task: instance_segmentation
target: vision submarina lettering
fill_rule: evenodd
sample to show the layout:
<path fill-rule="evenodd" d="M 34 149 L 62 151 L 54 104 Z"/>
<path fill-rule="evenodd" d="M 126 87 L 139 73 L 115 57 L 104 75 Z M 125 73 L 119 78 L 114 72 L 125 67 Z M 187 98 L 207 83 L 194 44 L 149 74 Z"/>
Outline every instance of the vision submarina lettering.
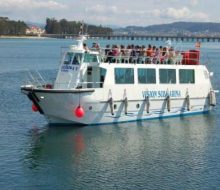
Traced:
<path fill-rule="evenodd" d="M 162 90 L 160 91 L 144 91 L 142 92 L 143 96 L 144 97 L 148 97 L 146 96 L 153 98 L 158 98 L 170 96 L 171 97 L 181 97 L 181 91 L 177 90 L 166 91 Z"/>

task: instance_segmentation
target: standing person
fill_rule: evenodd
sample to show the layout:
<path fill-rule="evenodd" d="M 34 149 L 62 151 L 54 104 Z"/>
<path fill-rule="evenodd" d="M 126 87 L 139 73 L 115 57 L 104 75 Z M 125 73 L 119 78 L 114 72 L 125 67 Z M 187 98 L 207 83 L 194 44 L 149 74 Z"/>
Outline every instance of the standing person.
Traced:
<path fill-rule="evenodd" d="M 87 46 L 86 43 L 83 44 L 83 48 L 87 53 L 89 50 Z"/>
<path fill-rule="evenodd" d="M 112 45 L 112 50 L 113 62 L 117 62 L 118 56 L 119 58 L 120 52 L 119 47 L 116 45 Z"/>
<path fill-rule="evenodd" d="M 136 54 L 136 50 L 134 44 L 132 44 L 131 47 L 130 60 L 131 63 L 134 63 L 135 61 Z"/>
<path fill-rule="evenodd" d="M 106 57 L 105 62 L 107 62 L 111 63 L 112 61 L 112 50 L 110 49 L 110 45 L 106 45 L 105 52 L 105 59 Z"/>
<path fill-rule="evenodd" d="M 151 59 L 153 51 L 151 44 L 149 44 L 147 50 L 146 49 L 146 54 L 147 58 L 146 59 L 146 63 L 150 63 L 151 61 Z"/>
<path fill-rule="evenodd" d="M 125 53 L 124 56 L 124 61 L 125 63 L 129 63 L 131 59 L 131 53 L 132 49 L 131 51 L 131 45 L 128 45 L 124 52 Z"/>
<path fill-rule="evenodd" d="M 156 48 L 155 52 L 153 56 L 153 62 L 154 64 L 158 64 L 160 61 L 160 52 L 159 48 Z"/>
<path fill-rule="evenodd" d="M 125 51 L 125 47 L 126 46 L 122 45 L 120 47 L 121 61 L 122 63 L 126 62 L 124 61 Z"/>
<path fill-rule="evenodd" d="M 161 63 L 162 54 L 163 50 L 163 47 L 161 45 L 159 48 L 159 62 Z"/>
<path fill-rule="evenodd" d="M 156 52 L 156 46 L 153 46 L 152 50 L 151 57 L 154 57 Z"/>
<path fill-rule="evenodd" d="M 168 64 L 174 64 L 175 55 L 175 51 L 174 51 L 173 47 L 170 47 L 168 57 Z"/>

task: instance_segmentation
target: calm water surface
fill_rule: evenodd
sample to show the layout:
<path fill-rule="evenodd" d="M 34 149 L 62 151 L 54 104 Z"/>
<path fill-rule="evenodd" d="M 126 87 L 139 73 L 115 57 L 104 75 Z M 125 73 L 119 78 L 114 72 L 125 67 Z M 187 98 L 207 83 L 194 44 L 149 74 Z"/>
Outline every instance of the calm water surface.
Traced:
<path fill-rule="evenodd" d="M 187 117 L 112 125 L 107 125 L 87 127 L 48 126 L 44 118 L 40 115 L 31 111 L 31 104 L 25 96 L 20 93 L 20 85 L 25 82 L 28 70 L 39 70 L 47 80 L 54 80 L 60 58 L 60 48 L 71 44 L 72 40 L 57 40 L 53 39 L 41 40 L 19 39 L 0 39 L 0 159 L 0 184 L 1 190 L 16 189 L 97 189 L 220 189 L 220 104 L 210 114 Z M 215 89 L 219 89 L 220 73 L 220 43 L 203 43 L 202 52 L 208 54 L 209 63 L 208 67 L 215 72 L 213 82 Z M 135 43 L 148 45 L 148 41 L 120 41 L 126 44 Z M 183 47 L 193 47 L 193 43 L 182 44 Z M 115 43 L 111 41 L 102 41 L 100 44 Z M 219 94 L 216 101 L 220 102 Z"/>

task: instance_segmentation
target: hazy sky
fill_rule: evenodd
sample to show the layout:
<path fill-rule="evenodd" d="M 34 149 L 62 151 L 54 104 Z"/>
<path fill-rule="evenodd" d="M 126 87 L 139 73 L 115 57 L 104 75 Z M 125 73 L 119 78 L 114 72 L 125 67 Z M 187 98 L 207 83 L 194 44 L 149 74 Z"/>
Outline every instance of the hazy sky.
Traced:
<path fill-rule="evenodd" d="M 96 24 L 124 26 L 131 25 L 141 25 L 145 26 L 153 24 L 169 23 L 177 21 L 201 21 L 220 22 L 220 0 L 0 0 L 0 16 L 5 16 L 11 19 L 37 22 L 40 23 L 45 23 L 46 17 L 54 17 L 58 19 L 65 18 L 68 20 L 84 20 L 84 22 Z"/>

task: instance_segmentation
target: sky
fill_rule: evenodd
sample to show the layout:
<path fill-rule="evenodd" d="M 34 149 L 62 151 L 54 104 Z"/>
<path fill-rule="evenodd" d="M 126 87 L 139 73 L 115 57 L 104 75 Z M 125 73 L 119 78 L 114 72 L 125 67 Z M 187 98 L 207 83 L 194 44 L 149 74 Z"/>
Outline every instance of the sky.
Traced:
<path fill-rule="evenodd" d="M 0 16 L 8 17 L 12 20 L 20 20 L 41 23 L 45 23 L 46 17 L 60 19 L 64 18 L 68 20 L 85 21 L 83 22 L 98 25 L 129 26 L 133 25 L 140 26 L 145 26 L 157 24 L 171 23 L 178 21 L 220 22 L 220 0 L 0 0 Z"/>

